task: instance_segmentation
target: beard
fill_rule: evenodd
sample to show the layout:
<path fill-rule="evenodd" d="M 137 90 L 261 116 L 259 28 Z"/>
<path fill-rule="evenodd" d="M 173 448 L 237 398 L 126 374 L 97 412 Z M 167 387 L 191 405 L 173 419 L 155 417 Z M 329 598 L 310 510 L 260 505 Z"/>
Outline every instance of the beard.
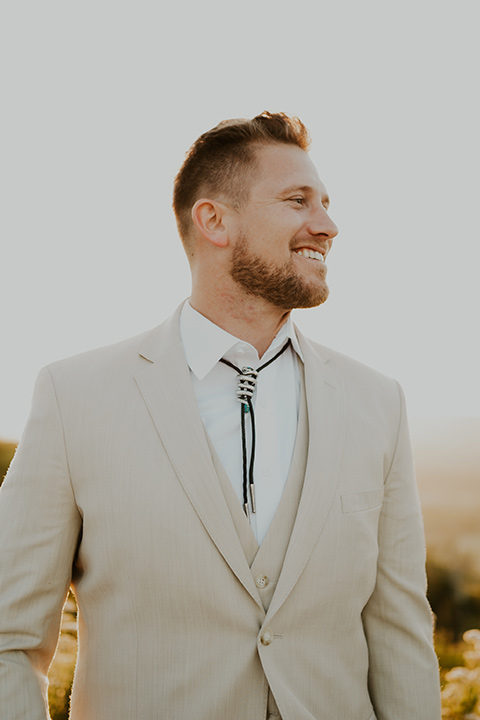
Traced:
<path fill-rule="evenodd" d="M 288 310 L 295 308 L 308 308 L 315 307 L 325 302 L 329 294 L 329 289 L 325 279 L 325 267 L 318 267 L 318 279 L 314 281 L 308 281 L 297 272 L 293 258 L 279 266 L 272 266 L 250 251 L 246 236 L 241 236 L 234 248 L 232 256 L 231 278 L 249 294 L 263 299 L 277 307 Z"/>

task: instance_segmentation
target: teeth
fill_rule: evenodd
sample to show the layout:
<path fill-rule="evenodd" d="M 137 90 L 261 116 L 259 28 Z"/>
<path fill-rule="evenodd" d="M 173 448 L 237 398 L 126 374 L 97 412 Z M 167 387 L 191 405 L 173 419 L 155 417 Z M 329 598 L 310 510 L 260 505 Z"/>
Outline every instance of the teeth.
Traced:
<path fill-rule="evenodd" d="M 304 256 L 304 257 L 319 260 L 323 262 L 325 261 L 325 257 L 320 252 L 311 250 L 310 249 L 302 248 L 304 249 L 296 250 L 297 254 Z"/>

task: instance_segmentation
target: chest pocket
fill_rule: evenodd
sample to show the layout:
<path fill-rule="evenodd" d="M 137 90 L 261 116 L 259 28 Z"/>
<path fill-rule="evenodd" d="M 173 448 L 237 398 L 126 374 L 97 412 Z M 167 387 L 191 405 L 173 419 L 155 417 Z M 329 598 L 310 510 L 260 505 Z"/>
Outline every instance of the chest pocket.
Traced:
<path fill-rule="evenodd" d="M 341 496 L 342 511 L 344 514 L 364 511 L 378 507 L 382 504 L 384 492 L 384 488 L 382 487 L 366 491 L 346 494 Z"/>

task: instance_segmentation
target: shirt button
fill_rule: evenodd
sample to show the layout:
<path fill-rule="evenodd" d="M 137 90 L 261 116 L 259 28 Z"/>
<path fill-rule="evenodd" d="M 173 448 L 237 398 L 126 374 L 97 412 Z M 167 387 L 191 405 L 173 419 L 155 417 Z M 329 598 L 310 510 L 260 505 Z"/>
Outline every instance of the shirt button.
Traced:
<path fill-rule="evenodd" d="M 256 577 L 255 582 L 257 588 L 261 589 L 266 588 L 269 583 L 269 578 L 264 575 L 260 575 Z"/>
<path fill-rule="evenodd" d="M 266 629 L 262 635 L 260 639 L 261 643 L 265 646 L 266 646 L 270 645 L 273 641 L 273 635 L 270 629 Z"/>

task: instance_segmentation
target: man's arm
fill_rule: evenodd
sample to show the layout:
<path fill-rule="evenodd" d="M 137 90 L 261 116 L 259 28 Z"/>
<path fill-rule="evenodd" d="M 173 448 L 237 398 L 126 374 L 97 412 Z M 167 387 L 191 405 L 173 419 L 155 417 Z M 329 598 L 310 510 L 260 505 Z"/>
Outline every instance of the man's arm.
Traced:
<path fill-rule="evenodd" d="M 2 720 L 44 720 L 48 716 L 46 675 L 57 644 L 62 608 L 70 582 L 72 565 L 81 525 L 81 518 L 76 506 L 71 485 L 60 414 L 50 373 L 46 368 L 40 374 L 35 388 L 32 411 L 19 447 L 0 491 L 0 703 Z"/>
<path fill-rule="evenodd" d="M 414 469 L 403 394 L 399 387 L 401 411 L 397 441 L 392 463 L 385 480 L 385 493 L 378 534 L 379 552 L 376 587 L 363 613 L 364 624 L 370 655 L 369 688 L 378 720 L 439 720 L 441 715 L 438 664 L 433 648 L 432 615 L 425 596 L 425 545 L 422 519 L 414 473 Z"/>

